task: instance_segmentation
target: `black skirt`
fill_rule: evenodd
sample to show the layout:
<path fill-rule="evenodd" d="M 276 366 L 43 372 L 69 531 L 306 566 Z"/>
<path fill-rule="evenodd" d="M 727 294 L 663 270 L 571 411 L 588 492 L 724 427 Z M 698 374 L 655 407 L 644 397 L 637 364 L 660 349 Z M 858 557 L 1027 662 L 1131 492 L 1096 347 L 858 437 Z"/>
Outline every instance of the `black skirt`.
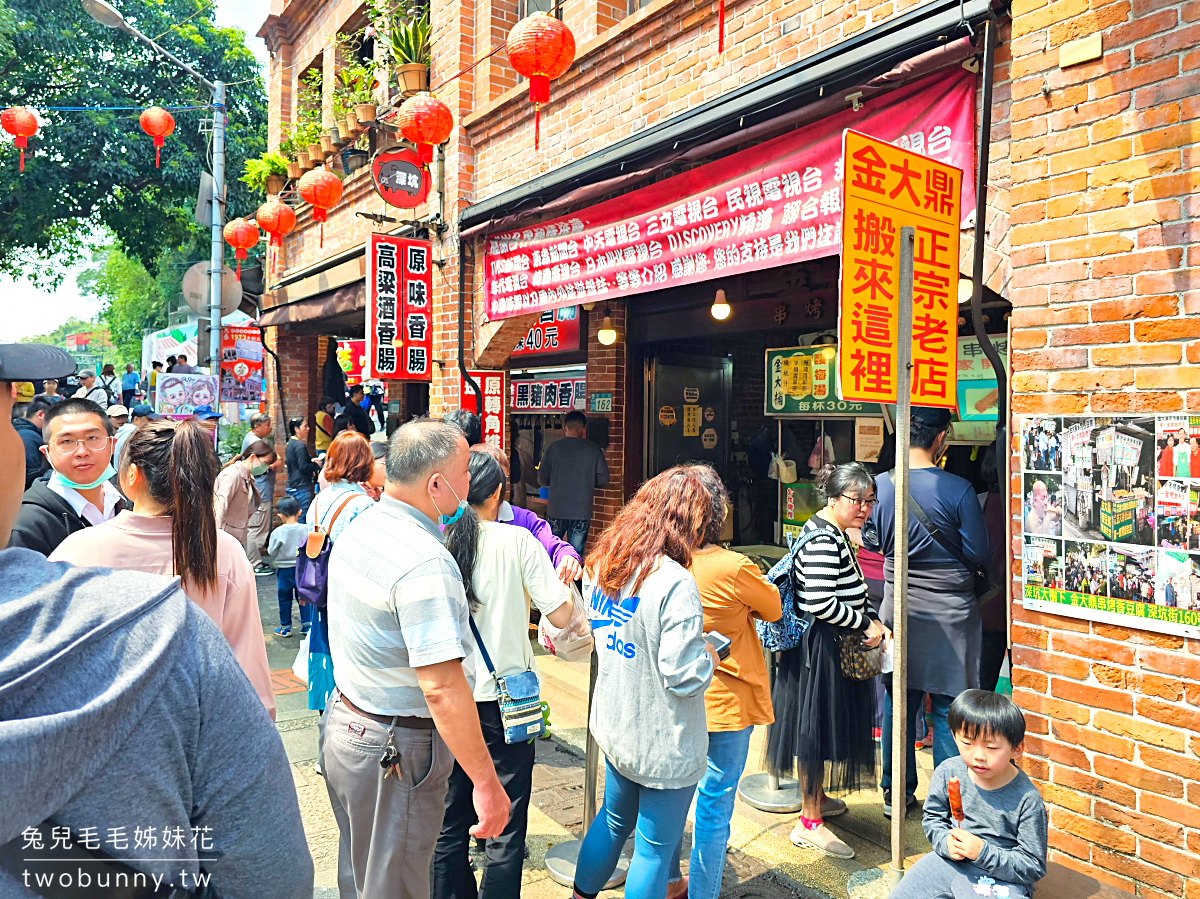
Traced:
<path fill-rule="evenodd" d="M 837 634 L 845 630 L 818 620 L 808 629 L 797 648 L 780 653 L 772 694 L 776 721 L 769 730 L 766 754 L 767 771 L 781 776 L 796 775 L 812 789 L 822 783 L 827 791 L 855 791 L 875 783 L 876 755 L 873 733 L 874 680 L 856 681 L 842 676 L 839 664 Z"/>

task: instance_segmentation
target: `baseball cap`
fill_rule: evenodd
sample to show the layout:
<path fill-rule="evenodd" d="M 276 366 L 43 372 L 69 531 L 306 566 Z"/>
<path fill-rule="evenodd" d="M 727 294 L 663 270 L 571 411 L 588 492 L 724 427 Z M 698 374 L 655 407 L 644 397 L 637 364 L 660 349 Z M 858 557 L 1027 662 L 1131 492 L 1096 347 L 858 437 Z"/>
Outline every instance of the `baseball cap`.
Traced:
<path fill-rule="evenodd" d="M 15 383 L 16 392 L 14 398 L 14 403 L 28 403 L 34 398 L 35 394 L 34 386 L 31 381 L 21 381 Z"/>
<path fill-rule="evenodd" d="M 951 420 L 951 412 L 945 408 L 912 406 L 911 411 L 911 419 L 937 431 L 947 429 Z"/>
<path fill-rule="evenodd" d="M 130 415 L 135 418 L 146 417 L 154 420 L 162 417 L 153 411 L 153 407 L 148 404 L 143 403 L 136 405 L 130 409 Z"/>
<path fill-rule="evenodd" d="M 207 420 L 218 419 L 222 417 L 221 413 L 213 410 L 212 405 L 206 404 L 194 408 L 192 413 L 194 417 L 203 420 Z"/>
<path fill-rule="evenodd" d="M 124 405 L 119 404 L 108 407 L 107 414 L 109 418 L 124 416 L 129 418 L 130 412 Z"/>
<path fill-rule="evenodd" d="M 50 378 L 61 379 L 76 372 L 76 363 L 63 349 L 42 344 L 0 344 L 0 381 L 29 381 Z"/>

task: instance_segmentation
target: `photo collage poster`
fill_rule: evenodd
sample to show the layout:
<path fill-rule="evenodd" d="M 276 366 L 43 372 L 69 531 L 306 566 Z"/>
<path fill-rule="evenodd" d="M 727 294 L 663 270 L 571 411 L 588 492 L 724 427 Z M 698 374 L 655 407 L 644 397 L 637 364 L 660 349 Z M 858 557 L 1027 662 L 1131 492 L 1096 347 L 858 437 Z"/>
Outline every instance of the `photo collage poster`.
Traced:
<path fill-rule="evenodd" d="M 1023 597 L 1026 608 L 1179 635 L 1200 636 L 1200 416 L 1174 415 L 1116 417 L 1025 417 L 1020 420 Z"/>

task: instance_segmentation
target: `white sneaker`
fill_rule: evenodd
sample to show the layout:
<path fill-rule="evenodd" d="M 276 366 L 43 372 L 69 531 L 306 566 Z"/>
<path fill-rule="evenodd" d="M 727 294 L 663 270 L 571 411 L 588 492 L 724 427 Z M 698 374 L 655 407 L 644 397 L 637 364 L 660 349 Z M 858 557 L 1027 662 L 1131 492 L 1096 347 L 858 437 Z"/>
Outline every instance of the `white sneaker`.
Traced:
<path fill-rule="evenodd" d="M 813 830 L 809 830 L 802 822 L 797 822 L 790 836 L 791 842 L 798 847 L 812 849 L 826 855 L 838 858 L 847 859 L 853 858 L 855 854 L 854 849 L 840 839 L 823 823 Z"/>

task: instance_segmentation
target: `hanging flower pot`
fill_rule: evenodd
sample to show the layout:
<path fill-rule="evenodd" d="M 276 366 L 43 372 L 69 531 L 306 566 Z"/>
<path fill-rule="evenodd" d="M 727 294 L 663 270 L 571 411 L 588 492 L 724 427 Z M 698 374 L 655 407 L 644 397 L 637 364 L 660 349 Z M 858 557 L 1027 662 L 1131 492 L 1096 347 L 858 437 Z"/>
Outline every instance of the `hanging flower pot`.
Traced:
<path fill-rule="evenodd" d="M 426 165 L 433 160 L 433 147 L 444 142 L 449 138 L 454 126 L 453 116 L 450 109 L 441 101 L 427 93 L 422 93 L 405 101 L 399 109 L 398 122 L 402 136 L 416 145 L 420 162 Z"/>
<path fill-rule="evenodd" d="M 307 145 L 307 150 L 310 158 L 315 164 L 319 164 L 324 158 L 324 153 L 320 141 Z"/>
<path fill-rule="evenodd" d="M 323 155 L 327 155 L 332 153 L 334 149 L 332 136 L 327 133 L 323 133 L 320 138 L 320 145 Z"/>
<path fill-rule="evenodd" d="M 223 230 L 224 240 L 234 248 L 237 261 L 237 276 L 240 281 L 240 267 L 241 261 L 247 258 L 247 250 L 257 245 L 261 238 L 258 226 L 241 218 L 236 218 L 227 223 Z"/>
<path fill-rule="evenodd" d="M 535 104 L 535 150 L 540 148 L 540 106 L 549 101 L 549 81 L 565 73 L 572 63 L 575 55 L 575 41 L 569 28 L 557 18 L 544 12 L 537 12 L 523 19 L 512 28 L 506 42 L 506 51 L 513 68 L 529 80 L 529 100 Z"/>
<path fill-rule="evenodd" d="M 420 92 L 429 90 L 429 66 L 418 63 L 410 63 L 395 67 L 395 71 L 401 92 L 404 99 L 413 96 Z"/>
<path fill-rule="evenodd" d="M 0 114 L 0 126 L 8 133 L 14 136 L 14 146 L 18 148 L 20 153 L 19 171 L 23 172 L 25 153 L 28 138 L 34 136 L 38 130 L 37 118 L 25 107 L 9 107 Z"/>
<path fill-rule="evenodd" d="M 354 105 L 354 113 L 357 121 L 360 125 L 367 124 L 372 124 L 375 122 L 377 107 L 374 103 L 358 103 Z"/>
<path fill-rule="evenodd" d="M 297 162 L 303 173 L 311 169 L 314 166 L 307 150 L 298 150 L 296 154 L 297 156 Z"/>
<path fill-rule="evenodd" d="M 267 176 L 265 184 L 265 189 L 267 194 L 279 194 L 284 188 L 286 184 L 286 176 L 276 174 L 272 174 Z"/>
<path fill-rule="evenodd" d="M 321 224 L 320 235 L 320 247 L 323 248 L 323 229 L 327 216 L 327 210 L 341 199 L 343 191 L 340 179 L 324 167 L 319 167 L 301 177 L 299 185 L 299 192 L 302 199 L 313 206 L 313 219 Z"/>
<path fill-rule="evenodd" d="M 165 137 L 170 135 L 174 131 L 175 121 L 168 111 L 156 106 L 144 110 L 139 117 L 139 124 L 146 133 L 153 137 L 153 142 L 156 149 L 156 169 L 160 164 L 160 151 L 165 142 Z"/>
<path fill-rule="evenodd" d="M 258 225 L 269 235 L 268 252 L 274 247 L 271 264 L 271 272 L 273 277 L 277 265 L 278 253 L 282 237 L 290 233 L 296 226 L 297 221 L 295 213 L 289 206 L 277 200 L 272 200 L 260 206 L 254 215 Z"/>
<path fill-rule="evenodd" d="M 287 178 L 294 180 L 299 179 L 303 173 L 302 169 L 298 161 L 289 161 L 287 165 Z"/>
<path fill-rule="evenodd" d="M 356 117 L 352 109 L 346 113 L 344 121 L 346 127 L 345 134 L 351 139 L 362 133 Z"/>

